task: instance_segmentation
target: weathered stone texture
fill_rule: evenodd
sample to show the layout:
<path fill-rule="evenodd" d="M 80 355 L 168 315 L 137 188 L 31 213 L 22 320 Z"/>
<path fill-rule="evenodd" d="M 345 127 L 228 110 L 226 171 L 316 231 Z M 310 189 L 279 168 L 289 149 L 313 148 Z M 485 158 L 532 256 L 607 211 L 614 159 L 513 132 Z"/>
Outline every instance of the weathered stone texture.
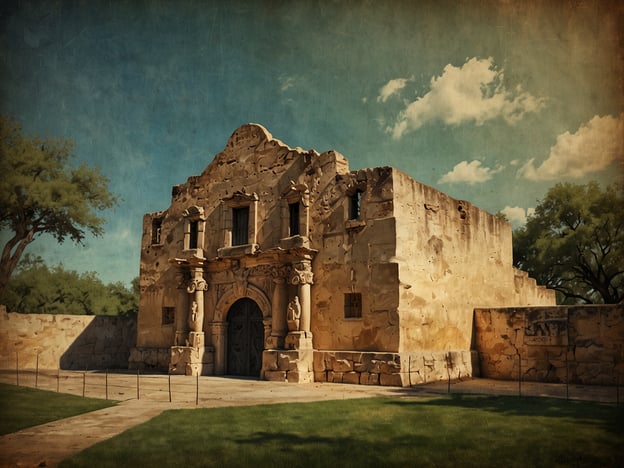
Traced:
<path fill-rule="evenodd" d="M 554 294 L 513 269 L 511 255 L 511 227 L 488 213 L 417 182 L 391 166 L 350 171 L 346 158 L 336 151 L 322 152 L 289 147 L 256 123 L 238 128 L 202 173 L 173 188 L 171 204 L 166 210 L 144 215 L 140 272 L 141 294 L 138 323 L 137 346 L 151 363 L 155 360 L 147 350 L 183 346 L 198 347 L 189 339 L 190 333 L 203 333 L 204 345 L 214 350 L 212 369 L 216 375 L 240 372 L 291 381 L 319 380 L 380 385 L 403 385 L 413 377 L 417 380 L 445 374 L 438 369 L 440 358 L 454 350 L 470 350 L 474 306 L 529 305 L 554 305 Z M 259 307 L 253 328 L 264 336 L 253 336 L 254 347 L 237 346 L 243 329 L 232 328 L 231 312 L 239 301 L 251 300 Z M 409 373 L 399 358 L 407 353 L 431 353 L 430 364 Z M 263 360 L 261 369 L 230 369 L 246 359 L 236 354 L 242 349 L 251 349 L 249 362 Z M 178 364 L 190 354 L 169 355 Z M 316 353 L 335 353 L 319 359 Z M 471 375 L 470 359 L 464 370 Z"/>
<path fill-rule="evenodd" d="M 475 307 L 493 306 L 555 305 L 554 292 L 537 286 L 526 274 L 512 268 L 512 248 L 511 225 L 467 202 L 454 199 L 445 194 L 412 179 L 396 169 L 393 173 L 396 228 L 396 257 L 400 259 L 398 277 L 400 288 L 400 351 L 423 349 L 470 349 L 473 311 Z"/>
<path fill-rule="evenodd" d="M 136 319 L 132 317 L 61 315 L 8 313 L 4 309 L 0 313 L 0 368 L 15 368 L 18 358 L 20 368 L 35 369 L 38 355 L 38 366 L 43 369 L 127 369 L 131 348 L 135 345 L 136 333 Z"/>
<path fill-rule="evenodd" d="M 429 382 L 449 379 L 454 380 L 471 377 L 478 374 L 474 355 L 469 351 L 389 353 L 330 351 L 314 351 L 314 373 L 315 381 L 339 383 L 357 383 L 365 385 L 408 386 Z"/>
<path fill-rule="evenodd" d="M 482 377 L 515 380 L 520 377 L 524 380 L 604 385 L 612 385 L 624 381 L 624 306 L 617 305 L 589 306 L 571 306 L 494 309 L 475 309 L 475 348 L 479 356 Z"/>

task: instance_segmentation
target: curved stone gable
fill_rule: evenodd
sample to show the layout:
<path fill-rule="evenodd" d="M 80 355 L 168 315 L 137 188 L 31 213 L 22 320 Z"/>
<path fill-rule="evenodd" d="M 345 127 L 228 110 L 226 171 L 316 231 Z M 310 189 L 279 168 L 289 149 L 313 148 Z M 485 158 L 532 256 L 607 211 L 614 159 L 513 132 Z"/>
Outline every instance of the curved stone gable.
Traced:
<path fill-rule="evenodd" d="M 251 123 L 243 125 L 233 132 L 222 151 L 216 155 L 213 161 L 203 172 L 201 176 L 212 176 L 216 178 L 230 179 L 242 174 L 247 177 L 268 172 L 281 172 L 287 163 L 297 158 L 304 157 L 316 157 L 320 155 L 314 150 L 304 150 L 300 147 L 292 148 L 280 140 L 273 137 L 269 131 L 260 124 Z"/>

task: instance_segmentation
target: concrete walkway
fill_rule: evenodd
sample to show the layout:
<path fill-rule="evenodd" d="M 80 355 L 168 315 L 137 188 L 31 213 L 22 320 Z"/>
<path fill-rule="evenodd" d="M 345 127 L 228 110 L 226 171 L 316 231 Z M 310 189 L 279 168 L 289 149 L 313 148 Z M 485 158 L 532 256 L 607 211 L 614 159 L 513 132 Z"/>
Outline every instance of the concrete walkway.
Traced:
<path fill-rule="evenodd" d="M 166 375 L 145 376 L 139 399 L 135 397 L 127 397 L 136 383 L 136 377 L 129 374 L 114 374 L 114 384 L 127 399 L 112 407 L 30 428 L 0 437 L 0 467 L 11 467 L 56 466 L 60 461 L 85 449 L 94 444 L 114 436 L 134 426 L 147 421 L 166 409 L 255 405 L 288 402 L 303 402 L 385 396 L 414 397 L 444 394 L 448 393 L 448 386 L 444 381 L 410 388 L 367 386 L 321 383 L 293 384 L 224 377 L 203 377 L 196 379 L 192 377 L 176 376 L 175 389 L 169 403 L 169 381 Z M 451 393 L 477 393 L 511 395 L 518 395 L 518 383 L 480 379 L 474 379 L 451 384 Z M 569 398 L 574 398 L 610 402 L 616 402 L 617 392 L 616 387 L 570 386 L 567 391 Z M 520 389 L 523 395 L 566 397 L 565 384 L 538 384 L 525 382 Z M 84 372 L 70 374 L 77 377 L 72 385 L 67 385 L 63 392 L 78 394 L 80 390 L 84 391 Z M 0 380 L 6 383 L 13 383 L 5 374 Z"/>

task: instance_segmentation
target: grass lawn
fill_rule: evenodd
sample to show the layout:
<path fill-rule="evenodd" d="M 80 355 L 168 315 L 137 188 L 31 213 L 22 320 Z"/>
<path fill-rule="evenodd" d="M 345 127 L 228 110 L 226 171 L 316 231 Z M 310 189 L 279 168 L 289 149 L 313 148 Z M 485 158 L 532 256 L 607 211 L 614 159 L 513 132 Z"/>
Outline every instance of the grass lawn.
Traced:
<path fill-rule="evenodd" d="M 98 399 L 84 398 L 77 396 L 5 384 L 0 384 L 0 436 L 25 428 L 84 413 L 107 407 L 113 406 L 116 402 Z"/>
<path fill-rule="evenodd" d="M 565 466 L 623 466 L 624 407 L 620 406 L 550 399 L 456 395 L 423 399 L 411 398 L 379 398 L 296 404 L 265 405 L 246 407 L 168 411 L 146 423 L 88 449 L 63 463 L 61 467 L 82 466 L 192 466 L 212 467 L 245 466 L 257 468 L 270 467 L 307 467 L 464 466 L 494 467 Z"/>

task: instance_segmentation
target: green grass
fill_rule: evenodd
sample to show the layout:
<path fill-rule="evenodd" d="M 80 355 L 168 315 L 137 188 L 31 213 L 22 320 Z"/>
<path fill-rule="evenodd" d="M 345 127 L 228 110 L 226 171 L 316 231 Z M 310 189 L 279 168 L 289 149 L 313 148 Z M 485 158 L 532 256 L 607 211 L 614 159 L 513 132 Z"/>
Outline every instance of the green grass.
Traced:
<path fill-rule="evenodd" d="M 298 404 L 264 405 L 249 407 L 168 411 L 146 423 L 88 449 L 65 462 L 60 466 L 181 466 L 300 467 L 461 466 L 497 467 L 558 466 L 620 466 L 624 461 L 622 451 L 624 409 L 615 405 L 548 399 L 456 395 L 426 399 L 408 398 L 382 398 Z"/>
<path fill-rule="evenodd" d="M 113 406 L 116 402 L 99 399 L 85 398 L 77 396 L 35 389 L 27 387 L 19 387 L 12 385 L 0 384 L 0 436 L 26 428 L 107 407 Z"/>

